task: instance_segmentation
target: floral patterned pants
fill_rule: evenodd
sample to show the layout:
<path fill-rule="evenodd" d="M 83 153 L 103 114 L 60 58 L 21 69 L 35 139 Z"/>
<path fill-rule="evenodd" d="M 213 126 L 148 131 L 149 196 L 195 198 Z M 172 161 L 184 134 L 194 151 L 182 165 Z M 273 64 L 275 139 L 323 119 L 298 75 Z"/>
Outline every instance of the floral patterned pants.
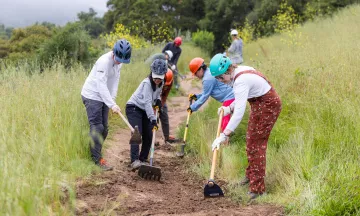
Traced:
<path fill-rule="evenodd" d="M 246 175 L 250 182 L 250 192 L 262 194 L 265 190 L 265 181 L 264 181 L 266 165 L 266 152 L 268 140 L 272 129 L 281 111 L 281 102 L 280 98 L 276 92 L 272 87 L 269 92 L 262 96 L 257 98 L 252 98 L 247 101 L 250 103 L 251 108 L 247 131 L 246 136 L 246 147 L 248 162 L 248 166 L 246 170 Z"/>

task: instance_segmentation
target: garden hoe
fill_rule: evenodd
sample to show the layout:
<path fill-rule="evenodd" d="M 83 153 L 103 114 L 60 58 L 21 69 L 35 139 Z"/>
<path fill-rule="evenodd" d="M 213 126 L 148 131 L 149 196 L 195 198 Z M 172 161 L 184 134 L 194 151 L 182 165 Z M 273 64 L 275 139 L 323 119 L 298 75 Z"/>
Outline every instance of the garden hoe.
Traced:
<path fill-rule="evenodd" d="M 157 130 L 153 129 L 153 133 L 151 146 L 150 151 L 150 164 L 148 165 L 144 165 L 146 164 L 141 165 L 138 171 L 138 175 L 143 178 L 146 179 L 152 180 L 156 180 L 160 181 L 161 175 L 161 168 L 153 166 L 153 159 L 155 147 L 156 131 Z M 158 109 L 156 106 L 155 110 L 156 114 L 156 120 L 158 117 Z"/>
<path fill-rule="evenodd" d="M 213 152 L 212 164 L 211 169 L 210 177 L 207 183 L 204 188 L 204 197 L 206 198 L 210 198 L 223 197 L 224 195 L 224 194 L 220 187 L 215 183 L 214 179 L 214 175 L 216 164 L 217 154 L 218 150 L 216 148 Z M 219 137 L 220 133 L 223 116 L 224 111 L 221 109 L 218 126 L 217 133 L 217 137 Z"/>
<path fill-rule="evenodd" d="M 189 110 L 188 113 L 186 123 L 185 130 L 184 134 L 183 143 L 181 146 L 180 152 L 177 152 L 176 155 L 181 158 L 185 157 L 184 156 L 184 149 L 186 144 L 186 140 L 188 131 L 188 126 L 191 113 Z M 190 103 L 190 107 L 192 103 L 192 99 L 190 99 L 189 101 Z"/>
<path fill-rule="evenodd" d="M 142 144 L 142 138 L 137 125 L 133 128 L 128 121 L 123 115 L 120 111 L 119 113 L 118 113 L 123 120 L 127 125 L 131 131 L 132 134 L 130 140 L 129 139 L 129 144 Z"/>

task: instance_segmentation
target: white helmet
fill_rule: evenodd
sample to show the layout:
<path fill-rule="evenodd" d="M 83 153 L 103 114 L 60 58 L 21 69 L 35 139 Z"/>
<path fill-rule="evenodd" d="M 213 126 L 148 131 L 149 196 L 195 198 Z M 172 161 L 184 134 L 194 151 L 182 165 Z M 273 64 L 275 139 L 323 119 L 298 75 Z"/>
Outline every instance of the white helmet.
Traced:
<path fill-rule="evenodd" d="M 166 50 L 165 52 L 169 57 L 168 61 L 169 59 L 170 61 L 173 56 L 173 54 L 171 50 Z"/>
<path fill-rule="evenodd" d="M 231 35 L 238 35 L 238 31 L 235 29 L 231 31 Z"/>

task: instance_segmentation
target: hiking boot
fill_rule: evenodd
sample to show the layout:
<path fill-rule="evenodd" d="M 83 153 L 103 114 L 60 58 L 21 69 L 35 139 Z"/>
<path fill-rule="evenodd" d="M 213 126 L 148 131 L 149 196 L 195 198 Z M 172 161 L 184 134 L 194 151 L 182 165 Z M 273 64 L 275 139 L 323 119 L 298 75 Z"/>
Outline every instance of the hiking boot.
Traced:
<path fill-rule="evenodd" d="M 248 192 L 249 198 L 249 200 L 253 200 L 261 196 L 267 195 L 265 194 L 267 193 L 262 193 Z"/>
<path fill-rule="evenodd" d="M 164 141 L 170 144 L 176 143 L 182 141 L 180 139 L 176 139 L 176 138 L 172 136 L 168 136 L 170 137 Z"/>
<path fill-rule="evenodd" d="M 140 168 L 141 164 L 142 166 L 143 164 L 144 163 L 139 160 L 135 160 L 131 165 L 131 169 L 134 171 Z"/>
<path fill-rule="evenodd" d="M 240 186 L 244 186 L 248 184 L 249 184 L 250 181 L 248 177 L 247 179 L 246 175 L 239 183 Z"/>
<path fill-rule="evenodd" d="M 113 170 L 113 167 L 108 165 L 105 159 L 101 158 L 97 164 L 95 165 L 97 165 L 104 171 L 109 171 Z"/>

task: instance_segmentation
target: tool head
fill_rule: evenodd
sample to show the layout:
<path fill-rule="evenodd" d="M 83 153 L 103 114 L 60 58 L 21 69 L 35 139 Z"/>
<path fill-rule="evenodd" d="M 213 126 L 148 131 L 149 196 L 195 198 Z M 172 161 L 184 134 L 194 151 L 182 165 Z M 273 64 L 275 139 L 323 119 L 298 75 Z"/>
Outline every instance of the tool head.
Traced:
<path fill-rule="evenodd" d="M 137 145 L 142 144 L 142 138 L 137 125 L 134 128 L 134 132 L 133 130 L 132 135 L 129 141 L 129 144 L 135 144 Z"/>
<path fill-rule="evenodd" d="M 184 142 L 181 146 L 180 148 L 180 152 L 177 152 L 176 155 L 178 157 L 183 158 L 185 153 L 184 154 L 184 149 L 186 144 L 185 141 Z"/>
<path fill-rule="evenodd" d="M 151 180 L 155 180 L 160 181 L 161 177 L 161 168 L 148 165 L 141 165 L 138 171 L 138 175 L 141 177 L 145 179 Z"/>
<path fill-rule="evenodd" d="M 213 180 L 209 180 L 207 184 L 205 185 L 204 190 L 204 197 L 206 198 L 210 198 L 223 197 L 224 195 L 223 191 L 221 189 Z"/>

